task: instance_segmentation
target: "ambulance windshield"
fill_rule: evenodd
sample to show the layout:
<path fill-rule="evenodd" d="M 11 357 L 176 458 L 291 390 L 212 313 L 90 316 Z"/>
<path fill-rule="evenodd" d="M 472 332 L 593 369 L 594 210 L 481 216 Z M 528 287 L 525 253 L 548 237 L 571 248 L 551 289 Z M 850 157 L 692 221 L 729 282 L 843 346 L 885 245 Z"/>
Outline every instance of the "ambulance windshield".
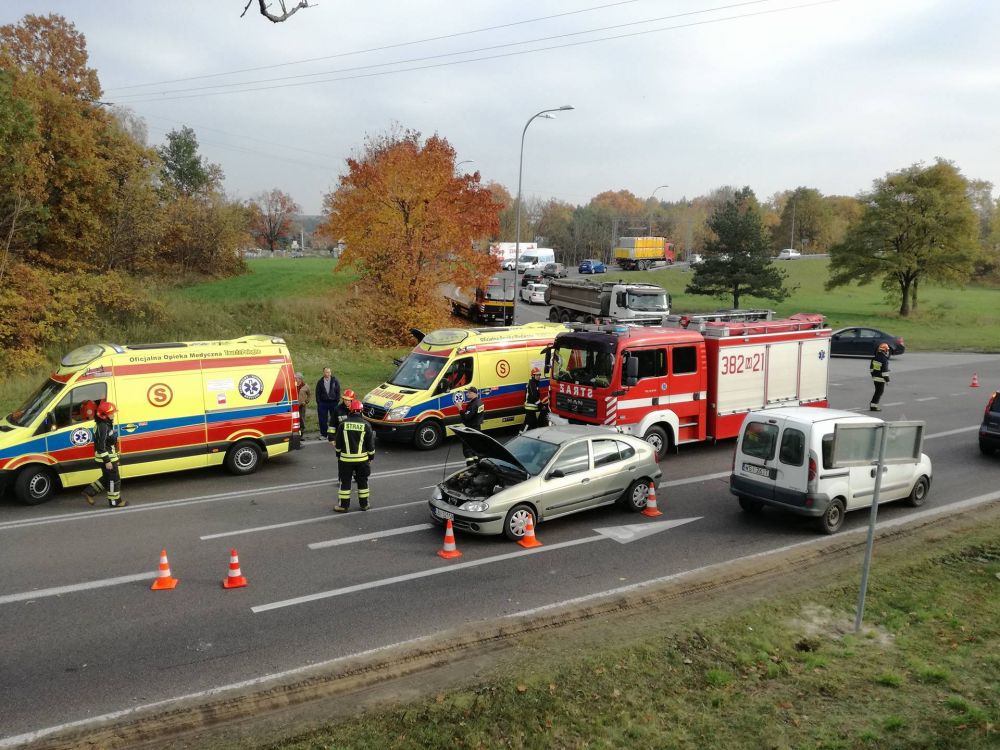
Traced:
<path fill-rule="evenodd" d="M 422 390 L 430 389 L 447 362 L 447 358 L 415 353 L 411 353 L 401 364 L 394 375 L 387 381 L 391 384 L 403 388 Z"/>
<path fill-rule="evenodd" d="M 601 387 L 605 387 L 609 385 L 614 366 L 614 353 L 586 348 L 555 348 L 553 352 L 553 376 L 555 380 L 562 382 Z"/>
<path fill-rule="evenodd" d="M 64 384 L 50 379 L 45 382 L 21 407 L 7 416 L 7 420 L 14 425 L 22 427 L 29 426 L 35 419 L 42 412 L 52 403 L 54 399 L 64 388 Z"/>

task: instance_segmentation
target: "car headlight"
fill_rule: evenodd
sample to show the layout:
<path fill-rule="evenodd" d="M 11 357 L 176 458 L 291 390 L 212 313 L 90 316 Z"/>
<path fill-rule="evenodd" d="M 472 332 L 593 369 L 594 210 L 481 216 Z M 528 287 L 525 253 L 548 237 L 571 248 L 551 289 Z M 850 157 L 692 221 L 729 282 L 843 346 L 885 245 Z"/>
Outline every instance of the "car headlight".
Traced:
<path fill-rule="evenodd" d="M 430 497 L 434 500 L 443 500 L 443 494 L 439 486 L 435 486 Z"/>
<path fill-rule="evenodd" d="M 489 509 L 489 503 L 485 501 L 470 501 L 460 505 L 460 510 L 471 512 L 484 512 Z"/>
<path fill-rule="evenodd" d="M 385 418 L 390 421 L 396 421 L 404 419 L 408 414 L 410 407 L 408 406 L 401 406 L 389 410 Z"/>

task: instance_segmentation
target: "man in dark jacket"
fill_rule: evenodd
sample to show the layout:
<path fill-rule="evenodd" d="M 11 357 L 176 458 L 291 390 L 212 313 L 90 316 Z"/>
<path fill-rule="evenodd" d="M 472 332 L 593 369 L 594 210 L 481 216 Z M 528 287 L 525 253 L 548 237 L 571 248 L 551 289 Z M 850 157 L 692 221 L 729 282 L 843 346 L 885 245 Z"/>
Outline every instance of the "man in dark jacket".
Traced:
<path fill-rule="evenodd" d="M 348 510 L 351 496 L 352 480 L 357 482 L 359 504 L 362 511 L 369 510 L 369 492 L 368 481 L 370 474 L 370 462 L 374 459 L 375 451 L 373 429 L 362 416 L 362 403 L 355 399 L 350 406 L 350 416 L 336 426 L 330 440 L 334 445 L 337 453 L 339 482 L 338 505 L 333 509 L 337 512 L 344 512 Z"/>
<path fill-rule="evenodd" d="M 81 415 L 86 418 L 92 415 L 95 420 L 94 435 L 95 460 L 101 465 L 102 477 L 84 489 L 83 493 L 88 504 L 95 505 L 95 496 L 106 489 L 109 507 L 124 507 L 128 502 L 121 498 L 121 484 L 119 468 L 119 455 L 117 449 L 117 437 L 114 427 L 113 419 L 117 409 L 112 402 L 103 401 L 94 409 L 92 402 L 86 402 L 81 408 Z"/>
<path fill-rule="evenodd" d="M 884 391 L 885 385 L 889 380 L 889 345 L 882 342 L 879 346 L 875 355 L 870 362 L 870 372 L 874 386 L 874 393 L 870 405 L 870 411 L 881 411 L 879 404 L 880 399 Z"/>
<path fill-rule="evenodd" d="M 317 383 L 315 391 L 317 406 L 320 435 L 324 438 L 329 438 L 328 429 L 328 424 L 340 400 L 340 385 L 336 377 L 332 375 L 331 368 L 327 367 L 323 371 L 323 375 Z M 334 421 L 333 427 L 337 426 Z"/>
<path fill-rule="evenodd" d="M 474 385 L 466 390 L 466 398 L 460 412 L 460 418 L 463 425 L 481 431 L 485 408 L 478 391 Z M 463 442 L 463 452 L 468 466 L 474 463 L 479 459 L 474 452 Z"/>

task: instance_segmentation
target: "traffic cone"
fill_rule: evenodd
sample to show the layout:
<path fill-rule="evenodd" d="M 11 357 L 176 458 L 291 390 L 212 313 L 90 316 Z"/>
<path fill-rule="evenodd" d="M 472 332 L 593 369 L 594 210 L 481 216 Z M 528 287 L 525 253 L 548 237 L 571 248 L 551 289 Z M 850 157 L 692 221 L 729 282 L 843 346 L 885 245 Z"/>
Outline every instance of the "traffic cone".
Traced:
<path fill-rule="evenodd" d="M 452 522 L 449 518 L 446 523 L 446 527 L 443 548 L 436 553 L 441 557 L 447 559 L 462 557 L 462 553 L 457 549 Z"/>
<path fill-rule="evenodd" d="M 158 575 L 151 586 L 151 590 L 163 590 L 174 589 L 177 585 L 179 581 L 171 576 L 167 555 L 165 549 L 161 551 Z"/>
<path fill-rule="evenodd" d="M 534 531 L 533 518 L 529 516 L 526 524 L 524 536 L 516 543 L 525 548 L 531 548 L 543 546 L 541 542 L 536 537 Z"/>
<path fill-rule="evenodd" d="M 242 574 L 236 549 L 231 550 L 228 574 L 226 579 L 222 581 L 223 588 L 229 589 L 247 586 L 247 580 Z"/>
<path fill-rule="evenodd" d="M 657 517 L 663 515 L 658 509 L 656 496 L 655 483 L 651 482 L 649 488 L 646 506 L 640 513 L 645 516 L 650 517 Z"/>
<path fill-rule="evenodd" d="M 971 383 L 970 382 L 970 387 L 976 388 L 980 386 L 978 378 L 978 373 L 974 372 Z"/>

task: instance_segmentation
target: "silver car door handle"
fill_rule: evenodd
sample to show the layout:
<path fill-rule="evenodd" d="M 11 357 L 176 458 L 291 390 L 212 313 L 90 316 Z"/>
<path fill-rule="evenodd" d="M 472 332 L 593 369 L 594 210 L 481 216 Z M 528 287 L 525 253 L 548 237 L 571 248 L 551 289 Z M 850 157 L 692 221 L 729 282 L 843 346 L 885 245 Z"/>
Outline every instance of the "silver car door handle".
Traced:
<path fill-rule="evenodd" d="M 585 478 L 581 480 L 581 484 L 585 484 L 590 482 L 590 480 L 589 478 Z"/>
<path fill-rule="evenodd" d="M 633 465 L 626 468 L 629 471 L 634 471 L 638 468 L 637 465 Z"/>

